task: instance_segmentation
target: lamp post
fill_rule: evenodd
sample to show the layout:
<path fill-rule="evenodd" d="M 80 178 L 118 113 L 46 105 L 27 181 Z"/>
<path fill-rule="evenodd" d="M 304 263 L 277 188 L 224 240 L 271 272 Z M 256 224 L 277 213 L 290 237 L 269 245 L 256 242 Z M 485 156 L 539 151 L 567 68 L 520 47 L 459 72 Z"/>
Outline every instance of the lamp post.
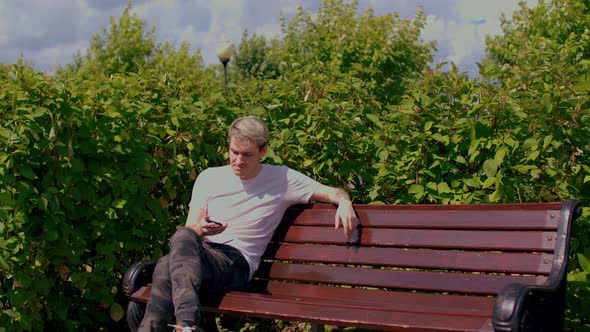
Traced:
<path fill-rule="evenodd" d="M 227 94 L 227 86 L 228 82 L 227 73 L 227 65 L 230 60 L 234 50 L 234 45 L 225 39 L 218 43 L 217 48 L 217 56 L 223 65 L 224 69 L 224 89 Z"/>

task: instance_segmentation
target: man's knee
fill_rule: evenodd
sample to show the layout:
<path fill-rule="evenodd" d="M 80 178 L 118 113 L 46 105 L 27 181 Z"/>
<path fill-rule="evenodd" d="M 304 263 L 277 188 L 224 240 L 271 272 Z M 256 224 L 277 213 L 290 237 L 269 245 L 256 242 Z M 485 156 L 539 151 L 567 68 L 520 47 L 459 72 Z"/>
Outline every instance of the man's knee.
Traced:
<path fill-rule="evenodd" d="M 203 244 L 201 238 L 191 229 L 187 227 L 180 227 L 172 237 L 170 241 L 170 252 L 169 256 L 171 256 L 170 263 L 175 265 L 183 260 L 191 263 L 195 263 L 195 258 L 199 257 L 203 249 Z"/>
<path fill-rule="evenodd" d="M 181 227 L 180 226 L 170 240 L 171 245 L 174 242 L 180 241 L 184 241 L 199 242 L 200 238 L 194 230 L 188 227 L 184 226 Z"/>
<path fill-rule="evenodd" d="M 160 258 L 157 263 L 154 270 L 152 279 L 155 280 L 169 279 L 169 257 L 170 256 L 166 255 Z"/>

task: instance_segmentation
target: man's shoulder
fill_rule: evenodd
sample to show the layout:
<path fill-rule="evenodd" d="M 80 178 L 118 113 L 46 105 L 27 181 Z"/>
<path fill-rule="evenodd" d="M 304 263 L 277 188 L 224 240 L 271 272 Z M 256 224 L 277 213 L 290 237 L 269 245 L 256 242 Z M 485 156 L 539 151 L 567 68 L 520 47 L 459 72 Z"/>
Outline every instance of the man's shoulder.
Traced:
<path fill-rule="evenodd" d="M 287 166 L 283 165 L 277 165 L 263 164 L 266 171 L 273 172 L 285 172 L 289 169 Z"/>
<path fill-rule="evenodd" d="M 207 178 L 216 177 L 220 177 L 227 176 L 227 173 L 232 171 L 231 170 L 229 165 L 224 165 L 222 166 L 208 167 L 199 174 L 199 177 Z"/>
<path fill-rule="evenodd" d="M 292 168 L 286 165 L 264 165 L 269 169 L 267 174 L 271 174 L 275 176 L 279 176 L 282 178 L 286 178 L 290 181 L 298 181 L 302 179 L 310 178 L 308 176 L 295 169 Z"/>
<path fill-rule="evenodd" d="M 226 171 L 230 169 L 230 165 L 223 165 L 221 166 L 217 166 L 209 167 L 204 171 L 215 172 L 219 172 Z"/>

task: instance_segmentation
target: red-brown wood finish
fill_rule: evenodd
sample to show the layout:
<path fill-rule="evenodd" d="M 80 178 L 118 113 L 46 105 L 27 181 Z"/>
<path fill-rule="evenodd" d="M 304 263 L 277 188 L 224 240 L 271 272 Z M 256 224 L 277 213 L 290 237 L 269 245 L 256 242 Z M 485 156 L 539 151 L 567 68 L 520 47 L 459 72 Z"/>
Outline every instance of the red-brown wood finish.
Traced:
<path fill-rule="evenodd" d="M 296 206 L 288 210 L 269 245 L 253 282 L 255 292 L 230 292 L 222 297 L 204 298 L 205 310 L 242 315 L 400 331 L 492 331 L 491 319 L 495 296 L 506 285 L 514 283 L 544 285 L 552 271 L 562 203 L 537 203 L 533 204 L 442 205 L 355 205 L 361 224 L 354 244 L 344 238 L 341 229 L 334 230 L 334 207 L 330 205 Z M 150 289 L 148 285 L 135 293 L 132 300 L 147 303 Z"/>

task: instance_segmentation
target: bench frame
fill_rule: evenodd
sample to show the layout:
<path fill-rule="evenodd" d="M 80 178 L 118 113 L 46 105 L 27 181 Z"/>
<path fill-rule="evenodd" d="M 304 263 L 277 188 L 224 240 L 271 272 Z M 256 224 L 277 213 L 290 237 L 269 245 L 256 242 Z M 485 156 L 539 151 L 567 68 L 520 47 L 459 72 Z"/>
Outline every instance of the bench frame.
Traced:
<path fill-rule="evenodd" d="M 492 329 L 496 331 L 553 331 L 562 328 L 565 311 L 565 295 L 567 280 L 567 262 L 569 247 L 571 223 L 581 215 L 581 205 L 575 199 L 562 203 L 485 204 L 479 205 L 389 205 L 355 205 L 360 221 L 348 243 L 340 243 L 351 249 L 360 248 L 371 234 L 363 235 L 365 220 L 380 219 L 381 227 L 389 222 L 382 216 L 409 215 L 421 211 L 430 214 L 451 210 L 456 211 L 467 210 L 484 215 L 496 210 L 508 211 L 517 210 L 526 213 L 530 210 L 557 210 L 559 215 L 552 214 L 550 218 L 558 218 L 554 246 L 551 250 L 551 260 L 545 276 L 541 276 L 542 282 L 528 283 L 510 283 L 498 291 L 491 290 L 484 301 L 492 301 L 489 326 L 478 328 L 466 324 L 464 330 L 486 331 Z M 264 257 L 269 263 L 263 263 L 257 274 L 269 279 L 261 282 L 253 282 L 252 292 L 232 292 L 222 295 L 215 295 L 204 300 L 203 311 L 287 320 L 312 322 L 312 332 L 324 331 L 323 324 L 330 324 L 389 330 L 417 331 L 422 330 L 440 331 L 445 330 L 463 330 L 458 328 L 425 327 L 411 324 L 392 326 L 382 324 L 378 319 L 359 322 L 346 321 L 336 317 L 313 317 L 301 312 L 295 313 L 283 312 L 279 314 L 271 312 L 241 310 L 238 303 L 244 304 L 258 299 L 264 301 L 271 296 L 266 288 L 271 275 L 283 273 L 277 267 L 285 266 L 287 272 L 290 264 L 275 263 L 278 248 L 270 244 Z M 128 270 L 123 279 L 123 292 L 131 299 L 127 308 L 127 321 L 132 331 L 136 331 L 143 316 L 146 300 L 149 296 L 151 277 L 156 261 L 148 260 L 135 263 Z M 275 241 L 281 241 L 278 245 L 288 246 L 286 238 L 297 232 L 291 229 L 295 220 L 299 222 L 297 231 L 310 227 L 318 226 L 314 218 L 325 219 L 326 213 L 332 213 L 332 229 L 334 207 L 326 204 L 315 204 L 303 206 L 294 206 L 288 210 L 275 234 Z M 306 297 L 302 295 L 290 297 L 283 295 L 275 295 L 279 298 L 273 300 L 302 305 L 306 303 L 311 306 L 353 309 L 355 304 L 342 300 Z M 375 305 L 378 311 L 386 312 L 394 303 L 366 303 L 367 309 Z M 428 224 L 426 231 L 447 230 L 447 224 Z M 403 233 L 404 228 L 413 227 L 403 223 L 397 226 L 397 232 Z M 467 316 L 447 317 L 440 315 L 439 319 L 450 319 L 463 320 Z M 292 264 L 299 268 L 305 271 L 306 265 Z M 298 284 L 304 277 L 299 276 L 294 285 Z M 433 295 L 440 298 L 454 295 Z M 396 244 L 398 252 L 400 244 Z M 406 250 L 405 244 L 401 248 Z M 364 268 L 364 272 L 371 273 Z"/>

